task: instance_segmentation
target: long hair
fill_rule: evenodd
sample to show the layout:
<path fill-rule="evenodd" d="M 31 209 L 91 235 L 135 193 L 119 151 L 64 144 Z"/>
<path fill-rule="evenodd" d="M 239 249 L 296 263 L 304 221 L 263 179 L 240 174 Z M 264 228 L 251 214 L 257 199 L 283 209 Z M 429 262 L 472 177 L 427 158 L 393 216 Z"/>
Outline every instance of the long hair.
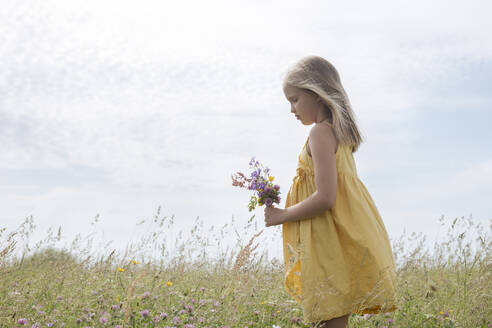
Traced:
<path fill-rule="evenodd" d="M 353 112 L 347 95 L 343 87 L 337 70 L 330 62 L 323 58 L 318 56 L 307 56 L 302 58 L 291 67 L 285 75 L 283 85 L 288 85 L 313 92 L 320 97 L 331 115 L 335 135 L 339 144 L 347 144 L 352 145 L 352 152 L 355 152 L 363 141 L 363 138 L 356 123 L 355 117 Z"/>

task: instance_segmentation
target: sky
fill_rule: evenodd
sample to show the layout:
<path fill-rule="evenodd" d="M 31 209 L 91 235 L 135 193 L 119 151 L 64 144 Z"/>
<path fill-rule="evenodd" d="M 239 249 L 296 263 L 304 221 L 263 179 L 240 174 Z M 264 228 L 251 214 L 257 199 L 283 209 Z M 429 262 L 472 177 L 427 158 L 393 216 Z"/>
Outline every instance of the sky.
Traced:
<path fill-rule="evenodd" d="M 487 1 L 259 1 L 72 1 L 45 1 L 3 0 L 0 21 L 0 225 L 12 232 L 30 215 L 37 228 L 32 240 L 45 236 L 49 228 L 62 229 L 63 241 L 70 242 L 77 233 L 88 235 L 95 227 L 119 249 L 149 231 L 136 224 L 153 218 L 160 205 L 160 215 L 176 218 L 169 236 L 175 237 L 180 229 L 186 233 L 201 219 L 205 227 L 220 227 L 235 221 L 244 240 L 249 240 L 254 232 L 243 227 L 253 215 L 259 231 L 263 223 L 263 207 L 248 212 L 249 191 L 231 186 L 231 175 L 237 171 L 247 172 L 249 160 L 253 156 L 269 167 L 281 189 L 281 208 L 296 170 L 298 156 L 312 126 L 305 126 L 293 116 L 281 89 L 283 74 L 296 61 L 306 55 L 321 55 L 337 68 L 365 141 L 354 155 L 359 177 L 373 197 L 392 242 L 405 232 L 425 233 L 429 246 L 445 234 L 438 218 L 472 217 L 486 227 L 492 218 L 492 129 L 492 99 L 490 88 L 492 80 L 491 3 Z M 259 242 L 271 257 L 281 258 L 281 227 L 265 228 Z M 221 240 L 221 247 L 237 242 L 232 231 Z"/>

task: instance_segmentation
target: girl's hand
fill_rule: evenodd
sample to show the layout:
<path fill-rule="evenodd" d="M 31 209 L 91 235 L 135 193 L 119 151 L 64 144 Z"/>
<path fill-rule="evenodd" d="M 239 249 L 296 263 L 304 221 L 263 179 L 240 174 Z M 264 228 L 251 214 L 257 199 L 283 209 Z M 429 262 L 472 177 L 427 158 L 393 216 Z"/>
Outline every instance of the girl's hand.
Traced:
<path fill-rule="evenodd" d="M 272 205 L 268 206 L 265 206 L 264 215 L 265 213 L 265 223 L 266 227 L 277 225 L 284 223 L 285 212 L 286 210 L 284 209 L 276 208 Z"/>

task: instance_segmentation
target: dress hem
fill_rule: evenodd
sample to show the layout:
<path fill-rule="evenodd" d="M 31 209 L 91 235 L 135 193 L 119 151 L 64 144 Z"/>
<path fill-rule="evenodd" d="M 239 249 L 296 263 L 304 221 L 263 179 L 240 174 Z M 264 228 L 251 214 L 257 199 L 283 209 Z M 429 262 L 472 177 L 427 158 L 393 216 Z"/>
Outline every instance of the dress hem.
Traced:
<path fill-rule="evenodd" d="M 326 321 L 338 318 L 344 316 L 348 314 L 353 315 L 376 314 L 392 312 L 396 311 L 399 307 L 396 305 L 392 305 L 394 306 L 389 307 L 384 311 L 382 311 L 381 306 L 377 306 L 359 311 L 354 311 L 354 309 L 348 310 L 344 310 L 335 312 L 328 318 L 324 317 L 316 319 L 314 318 L 309 318 L 303 315 L 303 318 L 305 322 L 310 323 L 314 323 L 322 321 Z"/>

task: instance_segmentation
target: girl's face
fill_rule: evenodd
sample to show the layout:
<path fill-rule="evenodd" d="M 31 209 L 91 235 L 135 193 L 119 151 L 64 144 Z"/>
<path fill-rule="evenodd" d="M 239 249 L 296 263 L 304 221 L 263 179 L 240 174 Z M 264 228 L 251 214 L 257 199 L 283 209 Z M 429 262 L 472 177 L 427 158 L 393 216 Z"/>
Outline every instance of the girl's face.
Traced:
<path fill-rule="evenodd" d="M 287 99 L 291 105 L 291 112 L 305 125 L 310 125 L 313 123 L 322 121 L 321 116 L 323 116 L 323 110 L 324 106 L 323 103 L 315 93 L 308 90 L 286 85 L 283 89 L 285 95 Z"/>

